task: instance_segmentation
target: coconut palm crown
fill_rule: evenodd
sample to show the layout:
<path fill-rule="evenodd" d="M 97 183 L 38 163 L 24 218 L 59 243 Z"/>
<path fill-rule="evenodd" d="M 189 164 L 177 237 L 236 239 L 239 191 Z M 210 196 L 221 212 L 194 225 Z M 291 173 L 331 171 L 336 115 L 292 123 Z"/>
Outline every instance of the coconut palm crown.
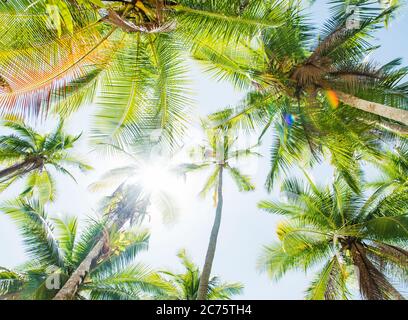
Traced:
<path fill-rule="evenodd" d="M 92 139 L 95 143 L 104 142 L 115 143 L 121 146 L 153 129 L 162 129 L 162 139 L 168 145 L 174 145 L 185 129 L 188 121 L 191 102 L 188 83 L 186 59 L 191 48 L 206 45 L 209 35 L 224 39 L 236 39 L 256 33 L 263 29 L 274 28 L 279 24 L 275 15 L 270 14 L 274 7 L 269 6 L 269 1 L 253 0 L 243 4 L 241 0 L 221 0 L 217 1 L 183 0 L 169 1 L 165 0 L 111 1 L 87 0 L 40 0 L 33 3 L 29 0 L 0 2 L 0 30 L 8 30 L 0 36 L 0 102 L 2 114 L 17 114 L 26 117 L 36 117 L 54 111 L 65 116 L 77 110 L 80 106 L 88 104 L 96 96 L 97 107 L 92 127 Z"/>
<path fill-rule="evenodd" d="M 271 150 L 271 170 L 267 178 L 266 187 L 271 191 L 279 173 L 287 173 L 294 163 L 313 164 L 328 158 L 354 190 L 358 192 L 358 170 L 361 165 L 360 160 L 369 157 L 376 158 L 382 151 L 382 143 L 395 135 L 406 136 L 408 132 L 408 93 L 405 79 L 408 69 L 401 66 L 401 59 L 396 59 L 382 65 L 370 60 L 368 54 L 374 52 L 377 46 L 371 43 L 374 33 L 385 25 L 383 21 L 397 13 L 398 4 L 384 8 L 365 0 L 346 1 L 336 0 L 331 2 L 331 15 L 320 32 L 315 29 L 295 3 L 287 4 L 287 10 L 284 14 L 286 23 L 276 28 L 263 31 L 253 37 L 251 43 L 239 43 L 231 50 L 225 43 L 215 42 L 211 50 L 196 49 L 195 56 L 205 62 L 216 77 L 228 79 L 251 91 L 238 107 L 229 108 L 211 116 L 221 125 L 240 125 L 250 129 L 261 129 L 261 138 L 272 129 L 273 143 Z M 281 3 L 276 6 L 285 6 Z"/>
<path fill-rule="evenodd" d="M 180 250 L 178 254 L 181 263 L 185 269 L 183 273 L 177 273 L 169 271 L 161 271 L 159 272 L 164 281 L 166 281 L 169 285 L 169 289 L 166 291 L 164 296 L 158 296 L 157 299 L 180 300 L 197 300 L 200 279 L 201 273 L 198 266 L 195 265 L 187 254 L 185 250 Z M 230 300 L 233 296 L 238 295 L 242 292 L 243 286 L 239 283 L 222 283 L 218 277 L 212 277 L 209 282 L 208 291 L 206 300 Z"/>
<path fill-rule="evenodd" d="M 70 173 L 69 168 L 76 168 L 86 172 L 93 168 L 87 164 L 76 155 L 71 152 L 81 135 L 74 136 L 64 133 L 63 128 L 63 122 L 60 122 L 53 132 L 46 134 L 41 134 L 22 122 L 12 121 L 7 121 L 3 123 L 6 128 L 12 130 L 11 134 L 0 136 L 0 163 L 5 167 L 0 170 L 0 190 L 2 191 L 20 179 L 26 178 L 26 186 L 22 193 L 24 195 L 30 196 L 34 194 L 42 202 L 54 199 L 55 191 L 54 172 L 58 172 L 68 176 L 75 180 L 74 176 Z"/>
<path fill-rule="evenodd" d="M 249 192 L 255 189 L 249 176 L 242 173 L 239 169 L 237 164 L 233 161 L 248 157 L 260 155 L 250 147 L 239 149 L 238 142 L 239 136 L 235 133 L 234 128 L 222 128 L 215 129 L 211 127 L 211 122 L 203 121 L 202 124 L 206 137 L 205 143 L 192 150 L 191 155 L 195 160 L 195 162 L 180 165 L 179 171 L 186 173 L 187 172 L 210 169 L 211 173 L 207 179 L 200 194 L 204 197 L 209 191 L 213 191 L 213 198 L 216 209 L 214 221 L 210 236 L 209 242 L 197 297 L 198 300 L 205 300 L 207 296 L 208 288 L 211 275 L 211 271 L 215 255 L 218 236 L 221 225 L 223 205 L 224 173 L 228 172 L 236 185 L 240 191 Z"/>
<path fill-rule="evenodd" d="M 396 299 L 404 299 L 403 294 L 398 291 L 406 285 L 408 265 L 408 253 L 406 246 L 408 235 L 408 211 L 406 197 L 389 200 L 377 193 L 368 197 L 356 194 L 341 180 L 335 181 L 332 186 L 323 188 L 316 186 L 309 177 L 307 183 L 294 179 L 287 179 L 283 184 L 283 189 L 287 198 L 285 202 L 265 201 L 259 202 L 259 208 L 271 213 L 284 216 L 288 219 L 278 225 L 277 232 L 279 241 L 264 247 L 262 256 L 259 261 L 260 268 L 266 271 L 274 279 L 279 279 L 289 270 L 307 270 L 321 266 L 307 291 L 306 298 L 311 299 L 346 299 L 352 297 L 349 284 L 358 283 L 362 297 L 369 300 Z"/>

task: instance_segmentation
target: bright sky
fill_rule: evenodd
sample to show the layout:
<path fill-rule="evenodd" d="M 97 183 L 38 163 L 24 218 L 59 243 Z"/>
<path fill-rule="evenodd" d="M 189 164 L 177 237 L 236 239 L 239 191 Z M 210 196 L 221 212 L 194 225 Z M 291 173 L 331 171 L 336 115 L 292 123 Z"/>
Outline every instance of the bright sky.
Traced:
<path fill-rule="evenodd" d="M 279 196 L 278 191 L 268 196 L 263 187 L 265 176 L 269 169 L 269 154 L 270 142 L 267 138 L 259 151 L 266 156 L 258 160 L 255 165 L 242 170 L 246 173 L 251 174 L 257 187 L 257 191 L 247 194 L 239 193 L 232 182 L 227 177 L 224 189 L 224 205 L 223 218 L 213 272 L 225 281 L 242 282 L 245 286 L 244 294 L 237 298 L 248 299 L 302 299 L 304 291 L 312 275 L 301 272 L 289 272 L 282 280 L 276 283 L 271 282 L 265 274 L 260 274 L 256 269 L 256 262 L 262 246 L 276 239 L 274 231 L 277 223 L 282 218 L 271 216 L 256 209 L 257 201 Z M 207 199 L 199 199 L 198 195 L 207 174 L 189 176 L 185 184 L 183 180 L 171 181 L 173 194 L 180 204 L 180 208 L 177 221 L 171 225 L 164 225 L 153 209 L 151 222 L 147 224 L 151 231 L 151 239 L 149 251 L 140 255 L 140 260 L 156 268 L 167 268 L 181 271 L 176 254 L 181 248 L 185 248 L 195 262 L 202 266 L 215 211 L 210 195 Z M 93 153 L 89 153 L 90 149 L 84 138 L 77 151 L 86 155 L 96 170 L 86 176 L 75 172 L 79 182 L 78 186 L 67 177 L 58 177 L 58 200 L 49 209 L 49 213 L 76 215 L 83 217 L 93 214 L 99 196 L 90 193 L 86 187 L 95 180 L 107 169 L 122 165 L 119 159 L 104 159 Z M 192 64 L 193 86 L 196 90 L 197 111 L 203 116 L 226 106 L 233 105 L 243 97 L 243 93 L 236 91 L 227 83 L 217 83 L 203 74 L 198 65 Z M 380 62 L 386 62 L 397 57 L 404 57 L 404 64 L 408 64 L 408 45 L 405 39 L 408 28 L 407 9 L 406 7 L 387 29 L 378 33 L 378 43 L 382 45 L 374 57 Z M 16 228 L 4 215 L 0 214 L 0 266 L 13 267 L 23 262 L 25 258 L 22 244 Z M 86 132 L 92 111 L 91 106 L 73 116 L 67 124 L 68 132 L 73 133 Z M 327 15 L 327 2 L 318 0 L 311 9 L 311 18 L 318 26 Z M 332 177 L 332 171 L 326 163 L 312 171 L 316 181 L 323 183 L 330 181 Z M 17 187 L 0 195 L 0 202 L 11 198 L 19 191 Z M 5 131 L 0 129 L 0 135 Z"/>

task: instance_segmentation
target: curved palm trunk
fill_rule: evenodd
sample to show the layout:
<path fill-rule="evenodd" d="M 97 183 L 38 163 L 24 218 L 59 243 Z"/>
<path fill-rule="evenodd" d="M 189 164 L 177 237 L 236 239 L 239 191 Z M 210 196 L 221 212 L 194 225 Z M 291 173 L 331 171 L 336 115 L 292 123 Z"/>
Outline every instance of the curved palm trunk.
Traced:
<path fill-rule="evenodd" d="M 198 291 L 197 300 L 206 300 L 208 289 L 209 280 L 211 275 L 211 271 L 216 249 L 217 241 L 220 227 L 221 223 L 223 202 L 223 196 L 222 192 L 223 184 L 223 167 L 224 166 L 220 165 L 220 169 L 218 177 L 218 188 L 217 192 L 218 200 L 215 218 L 211 233 L 208 247 L 206 255 L 205 262 L 201 276 Z"/>
<path fill-rule="evenodd" d="M 35 162 L 29 160 L 25 160 L 25 161 L 15 164 L 11 166 L 0 171 L 0 179 L 3 178 L 7 178 L 11 175 L 12 177 L 20 171 L 26 173 L 38 168 L 40 166 L 35 164 Z"/>
<path fill-rule="evenodd" d="M 106 236 L 104 234 L 99 240 L 93 248 L 64 285 L 59 291 L 53 299 L 54 300 L 71 300 L 74 298 L 79 286 L 83 281 L 93 265 L 101 255 L 104 244 L 106 240 Z"/>
<path fill-rule="evenodd" d="M 22 176 L 24 175 L 40 168 L 44 165 L 43 161 L 40 159 L 35 159 L 33 160 L 26 160 L 20 163 L 18 163 L 0 171 L 0 183 L 3 183 L 12 179 L 18 176 Z"/>
<path fill-rule="evenodd" d="M 376 125 L 399 134 L 404 135 L 408 135 L 408 126 L 401 125 L 393 123 L 389 123 L 381 122 Z"/>
<path fill-rule="evenodd" d="M 406 110 L 396 108 L 369 101 L 338 91 L 335 91 L 340 101 L 350 106 L 372 114 L 374 114 L 403 124 L 408 127 L 408 111 Z"/>
<path fill-rule="evenodd" d="M 19 294 L 17 293 L 12 293 L 8 294 L 0 296 L 0 300 L 21 300 L 21 298 Z"/>
<path fill-rule="evenodd" d="M 73 273 L 64 285 L 55 296 L 52 300 L 70 300 L 74 299 L 79 287 L 103 253 L 104 245 L 107 241 L 108 233 L 103 231 L 100 235 L 98 240 L 95 245 L 85 258 Z M 112 213 L 112 221 L 108 229 L 116 228 L 114 230 L 120 230 L 127 222 L 131 220 L 135 212 L 144 212 L 149 202 L 142 202 L 139 209 L 138 204 L 135 199 L 132 198 L 136 196 L 134 193 L 130 192 L 130 200 L 126 197 L 122 200 L 117 211 Z M 121 192 L 121 186 L 117 192 Z"/>

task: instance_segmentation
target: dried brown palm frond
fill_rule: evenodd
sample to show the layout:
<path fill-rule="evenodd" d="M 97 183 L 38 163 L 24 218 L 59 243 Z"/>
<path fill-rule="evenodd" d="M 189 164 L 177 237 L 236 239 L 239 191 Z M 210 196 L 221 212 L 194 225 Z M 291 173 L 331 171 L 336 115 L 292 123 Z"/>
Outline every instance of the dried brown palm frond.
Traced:
<path fill-rule="evenodd" d="M 384 274 L 389 274 L 401 284 L 408 284 L 408 253 L 405 249 L 401 248 L 388 244 L 375 242 L 367 247 L 367 254 L 368 258 L 372 261 L 376 268 Z"/>
<path fill-rule="evenodd" d="M 347 277 L 347 274 L 337 256 L 333 257 L 332 267 L 330 271 L 324 294 L 325 300 L 336 300 L 340 298 L 344 298 L 345 292 L 345 285 Z"/>
<path fill-rule="evenodd" d="M 355 265 L 358 270 L 358 278 L 360 287 L 360 291 L 363 297 L 369 300 L 379 300 L 390 299 L 405 300 L 404 298 L 387 279 L 382 272 L 378 270 L 372 262 L 368 259 L 365 247 L 360 243 L 357 242 L 352 244 L 350 250 L 354 265 Z"/>
<path fill-rule="evenodd" d="M 131 33 L 137 32 L 148 33 L 161 33 L 170 32 L 175 29 L 176 23 L 173 21 L 167 22 L 169 23 L 162 24 L 158 22 L 148 22 L 141 24 L 137 25 L 132 22 L 128 20 L 123 19 L 115 10 L 109 9 L 107 15 L 103 19 L 103 21 L 118 27 L 122 29 L 123 31 Z"/>

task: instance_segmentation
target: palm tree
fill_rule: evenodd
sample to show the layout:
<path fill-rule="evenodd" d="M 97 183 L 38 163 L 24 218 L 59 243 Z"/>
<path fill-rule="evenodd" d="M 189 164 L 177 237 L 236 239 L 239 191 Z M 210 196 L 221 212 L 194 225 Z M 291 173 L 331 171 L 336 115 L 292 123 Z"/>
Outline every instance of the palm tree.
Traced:
<path fill-rule="evenodd" d="M 367 54 L 376 49 L 369 41 L 375 31 L 382 27 L 385 18 L 393 15 L 398 6 L 394 5 L 386 9 L 374 7 L 368 0 L 345 1 L 332 1 L 332 15 L 324 25 L 322 33 L 314 41 L 312 35 L 315 31 L 294 2 L 286 7 L 287 11 L 283 15 L 286 22 L 277 28 L 265 30 L 253 36 L 251 44 L 237 42 L 233 50 L 222 41 L 214 42 L 210 49 L 196 48 L 195 57 L 204 61 L 217 77 L 231 79 L 237 86 L 252 90 L 239 108 L 231 108 L 212 116 L 220 125 L 239 124 L 250 128 L 261 127 L 263 136 L 269 127 L 275 130 L 270 171 L 266 187 L 271 188 L 279 170 L 288 170 L 291 164 L 307 157 L 313 162 L 319 161 L 329 152 L 333 163 L 356 191 L 358 178 L 353 176 L 363 153 L 376 157 L 379 149 L 378 143 L 390 132 L 403 136 L 408 134 L 407 85 L 403 81 L 408 72 L 408 68 L 400 68 L 401 60 L 397 59 L 379 67 L 373 62 L 367 62 Z M 349 23 L 353 16 L 347 9 L 349 5 L 356 5 L 359 11 L 358 25 L 350 27 Z"/>
<path fill-rule="evenodd" d="M 216 249 L 217 241 L 221 223 L 223 204 L 223 187 L 224 171 L 228 172 L 241 192 L 253 191 L 255 187 L 251 182 L 249 176 L 242 174 L 239 169 L 232 164 L 234 160 L 248 156 L 259 155 L 250 148 L 242 149 L 234 149 L 238 137 L 232 135 L 232 130 L 214 130 L 210 128 L 207 123 L 202 123 L 207 137 L 205 145 L 199 146 L 197 150 L 192 152 L 194 156 L 201 158 L 199 161 L 189 164 L 182 164 L 178 170 L 185 172 L 196 171 L 210 168 L 212 171 L 200 193 L 204 197 L 209 191 L 213 190 L 213 196 L 216 207 L 215 218 L 211 232 L 207 251 L 197 296 L 198 300 L 205 300 L 207 296 L 209 282 Z"/>
<path fill-rule="evenodd" d="M 173 215 L 173 208 L 172 203 L 165 191 L 153 192 L 144 186 L 140 174 L 143 168 L 142 162 L 129 153 L 118 147 L 114 148 L 130 157 L 134 162 L 124 167 L 114 169 L 104 174 L 98 182 L 93 183 L 90 187 L 91 191 L 99 191 L 104 188 L 117 187 L 112 195 L 108 197 L 102 203 L 102 209 L 109 220 L 107 229 L 112 231 L 119 230 L 128 224 L 142 223 L 148 215 L 148 209 L 151 203 L 152 198 L 157 201 L 160 208 L 164 214 L 169 213 L 169 217 Z M 81 282 L 90 271 L 93 262 L 98 259 L 102 253 L 106 237 L 106 233 L 100 232 L 97 239 L 88 255 L 71 275 L 63 287 L 54 298 L 57 300 L 67 300 L 72 299 L 75 295 Z"/>
<path fill-rule="evenodd" d="M 178 256 L 185 270 L 185 273 L 176 273 L 168 271 L 161 271 L 160 273 L 164 281 L 169 284 L 169 289 L 165 291 L 164 295 L 157 296 L 156 298 L 162 300 L 197 300 L 199 283 L 201 275 L 198 267 L 193 263 L 184 250 L 180 250 Z M 242 292 L 243 288 L 242 284 L 238 283 L 222 283 L 218 277 L 212 277 L 209 282 L 208 291 L 206 298 L 206 300 L 230 300 L 232 296 L 240 294 Z"/>
<path fill-rule="evenodd" d="M 21 122 L 14 122 L 8 121 L 3 124 L 6 128 L 13 130 L 12 134 L 0 136 L 0 163 L 8 166 L 0 171 L 0 190 L 3 191 L 19 179 L 27 177 L 26 187 L 22 194 L 29 195 L 36 193 L 41 201 L 53 200 L 54 196 L 55 188 L 51 168 L 74 179 L 73 175 L 69 172 L 66 166 L 79 168 L 80 170 L 85 171 L 92 169 L 91 167 L 70 152 L 81 135 L 73 136 L 63 133 L 63 122 L 60 122 L 54 131 L 48 134 L 42 135 L 32 128 Z"/>
<path fill-rule="evenodd" d="M 163 289 L 157 280 L 155 274 L 147 267 L 139 263 L 134 263 L 139 252 L 147 249 L 149 237 L 148 232 L 122 231 L 112 232 L 108 229 L 108 219 L 90 220 L 81 233 L 78 232 L 78 222 L 76 218 L 69 218 L 64 220 L 49 217 L 38 201 L 27 201 L 17 200 L 6 205 L 1 210 L 6 214 L 18 225 L 30 260 L 13 270 L 0 268 L 0 299 L 52 299 L 58 292 L 59 287 L 63 285 L 88 256 L 102 231 L 107 234 L 101 255 L 93 261 L 89 271 L 80 284 L 73 298 L 78 299 L 94 299 L 99 300 L 115 299 L 139 299 L 160 293 Z"/>
<path fill-rule="evenodd" d="M 223 54 L 239 59 L 244 55 L 248 56 L 248 60 L 237 60 L 237 69 L 227 69 L 227 65 L 219 64 L 226 76 L 234 77 L 239 85 L 254 84 L 268 94 L 264 98 L 274 95 L 276 100 L 280 96 L 285 96 L 296 100 L 309 97 L 312 102 L 320 92 L 334 94 L 328 98 L 338 99 L 348 106 L 378 115 L 384 119 L 408 125 L 408 113 L 404 108 L 406 101 L 406 85 L 397 85 L 407 73 L 407 68 L 396 69 L 401 60 L 395 60 L 380 68 L 376 68 L 374 63 L 365 62 L 366 53 L 376 49 L 367 41 L 377 29 L 382 27 L 385 18 L 393 15 L 399 5 L 392 5 L 385 9 L 372 7 L 370 1 L 360 0 L 349 2 L 339 0 L 332 2 L 332 15 L 324 25 L 323 32 L 316 41 L 310 41 L 312 29 L 295 3 L 287 8 L 285 24 L 273 29 L 269 29 L 254 37 L 259 43 L 253 45 L 245 51 L 227 51 Z M 196 54 L 210 61 L 216 61 L 219 55 L 205 53 L 199 48 Z M 347 8 L 353 4 L 359 12 L 356 17 Z M 357 19 L 358 24 L 349 26 L 350 19 Z M 243 55 L 234 57 L 234 53 Z M 224 44 L 217 44 L 219 48 Z M 406 132 L 407 128 L 400 128 Z M 385 103 L 391 106 L 381 105 Z"/>
<path fill-rule="evenodd" d="M 128 156 L 134 161 L 129 166 L 114 169 L 104 174 L 98 182 L 93 183 L 90 187 L 91 190 L 100 190 L 107 187 L 112 188 L 116 188 L 112 195 L 108 197 L 102 203 L 102 209 L 108 218 L 107 230 L 113 231 L 122 229 L 128 224 L 142 223 L 148 215 L 148 209 L 152 200 L 156 201 L 161 211 L 165 214 L 173 215 L 173 207 L 170 199 L 164 190 L 157 191 L 148 190 L 140 176 L 141 171 L 144 168 L 142 162 L 129 153 L 119 147 L 115 147 L 115 149 Z M 77 268 L 71 275 L 63 287 L 53 299 L 62 300 L 72 299 L 75 295 L 80 284 L 90 271 L 93 263 L 99 258 L 103 251 L 104 244 L 107 238 L 106 233 L 100 232 L 97 242 L 93 243 L 92 249 Z"/>
<path fill-rule="evenodd" d="M 307 292 L 307 299 L 345 299 L 350 298 L 349 283 L 357 280 L 362 298 L 373 300 L 384 299 L 405 299 L 392 282 L 397 279 L 400 286 L 406 285 L 408 265 L 408 252 L 406 248 L 408 236 L 408 212 L 406 196 L 391 200 L 376 193 L 369 197 L 355 194 L 342 180 L 336 180 L 331 187 L 318 187 L 307 177 L 308 183 L 295 179 L 284 180 L 283 187 L 287 200 L 286 202 L 265 201 L 259 203 L 259 207 L 268 212 L 284 216 L 288 219 L 278 225 L 277 232 L 279 241 L 265 247 L 259 262 L 260 268 L 268 272 L 272 278 L 279 279 L 289 270 L 308 270 L 323 264 L 322 268 L 316 275 Z"/>
<path fill-rule="evenodd" d="M 185 128 L 191 103 L 188 93 L 186 53 L 190 48 L 198 46 L 210 35 L 221 39 L 247 37 L 262 30 L 277 26 L 279 21 L 269 13 L 272 9 L 266 1 L 254 0 L 244 3 L 240 0 L 203 1 L 199 0 L 115 1 L 84 0 L 78 1 L 58 0 L 40 0 L 33 3 L 28 0 L 0 2 L 0 29 L 8 31 L 0 34 L 0 106 L 3 114 L 41 115 L 50 110 L 66 115 L 89 103 L 98 91 L 92 136 L 95 143 L 106 142 L 122 146 L 136 137 L 146 134 L 146 130 L 161 129 L 164 141 L 171 145 L 176 143 L 175 136 L 181 134 Z"/>
<path fill-rule="evenodd" d="M 106 197 L 101 209 L 102 209 L 107 220 L 107 224 L 105 230 L 101 230 L 89 244 L 89 250 L 81 262 L 71 274 L 63 286 L 53 298 L 55 300 L 69 300 L 74 299 L 80 286 L 91 271 L 94 264 L 103 254 L 105 245 L 108 240 L 108 233 L 112 233 L 120 231 L 127 224 L 141 223 L 146 215 L 146 209 L 149 203 L 149 199 L 141 195 L 141 188 L 135 185 L 129 185 L 121 184 L 110 197 Z"/>

